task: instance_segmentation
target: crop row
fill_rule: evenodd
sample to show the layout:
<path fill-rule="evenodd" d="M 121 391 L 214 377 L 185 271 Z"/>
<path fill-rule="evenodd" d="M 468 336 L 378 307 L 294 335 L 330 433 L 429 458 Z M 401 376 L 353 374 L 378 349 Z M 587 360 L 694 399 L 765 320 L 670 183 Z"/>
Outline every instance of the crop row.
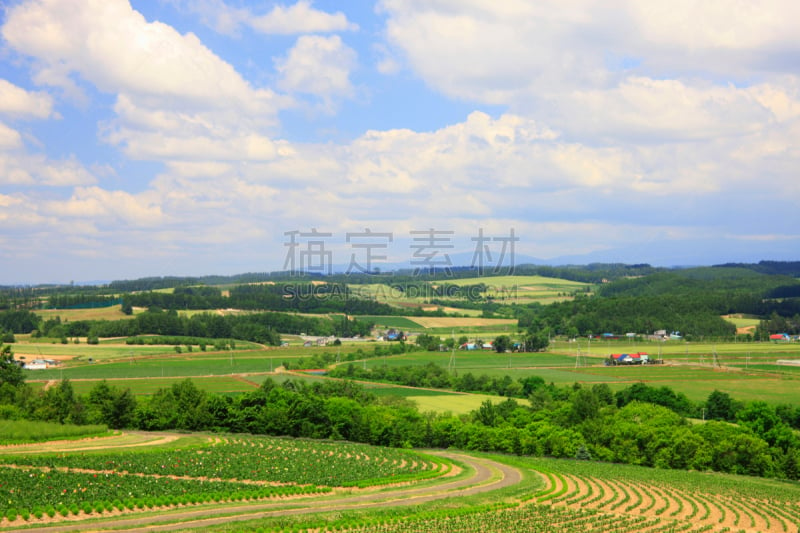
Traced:
<path fill-rule="evenodd" d="M 659 487 L 668 487 L 685 492 L 725 495 L 734 498 L 753 498 L 774 501 L 795 502 L 800 500 L 800 484 L 779 481 L 772 479 L 714 473 L 690 472 L 678 470 L 656 469 L 644 467 L 587 461 L 569 461 L 538 458 L 525 459 L 525 465 L 539 472 L 557 472 L 632 483 L 646 483 Z"/>
<path fill-rule="evenodd" d="M 719 531 L 734 530 L 797 532 L 800 521 L 800 506 L 795 502 L 765 500 L 740 495 L 720 494 L 690 491 L 670 486 L 623 479 L 599 478 L 575 474 L 546 472 L 547 486 L 537 497 L 537 502 L 577 509 L 590 509 L 633 516 L 644 516 L 665 518 L 675 529 L 701 527 L 708 531 Z"/>
<path fill-rule="evenodd" d="M 99 504 L 100 512 L 114 508 L 136 508 L 193 503 L 200 501 L 221 501 L 263 499 L 329 492 L 330 488 L 312 486 L 271 486 L 219 481 L 176 479 L 164 476 L 111 473 L 68 472 L 35 468 L 20 468 L 4 467 L 0 472 L 0 513 L 8 518 L 10 512 L 24 515 L 49 514 L 48 509 L 57 512 L 62 509 L 84 511 L 87 505 L 96 510 Z"/>
<path fill-rule="evenodd" d="M 155 474 L 197 478 L 257 481 L 330 486 L 350 486 L 402 481 L 426 478 L 441 475 L 446 468 L 446 462 L 402 450 L 384 449 L 346 443 L 330 443 L 254 437 L 227 441 L 190 448 L 154 451 L 135 451 L 104 453 L 41 455 L 32 455 L 0 458 L 0 462 L 32 466 L 64 467 L 105 472 Z"/>
<path fill-rule="evenodd" d="M 488 508 L 469 508 L 463 511 L 448 509 L 408 516 L 378 517 L 365 520 L 358 523 L 350 523 L 346 519 L 330 522 L 307 522 L 299 529 L 292 527 L 291 531 L 305 531 L 363 533 L 398 533 L 410 531 L 424 531 L 432 533 L 456 532 L 461 533 L 508 533 L 521 532 L 530 533 L 547 532 L 582 533 L 588 531 L 630 533 L 638 532 L 659 524 L 660 520 L 637 516 L 623 516 L 588 510 L 577 510 L 541 505 L 531 505 L 520 507 L 495 506 Z M 277 523 L 263 528 L 259 531 L 267 533 L 287 530 L 287 523 Z"/>

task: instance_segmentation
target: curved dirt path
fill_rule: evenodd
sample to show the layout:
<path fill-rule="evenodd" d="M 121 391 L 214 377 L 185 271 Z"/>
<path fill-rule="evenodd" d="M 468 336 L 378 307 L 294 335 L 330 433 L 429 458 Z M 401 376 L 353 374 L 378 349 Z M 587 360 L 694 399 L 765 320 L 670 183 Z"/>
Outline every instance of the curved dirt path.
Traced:
<path fill-rule="evenodd" d="M 0 446 L 0 453 L 7 454 L 43 453 L 57 451 L 75 452 L 102 449 L 115 449 L 161 445 L 173 442 L 187 435 L 158 432 L 136 431 L 128 431 L 116 435 L 91 437 L 83 439 L 40 442 L 6 445 Z M 124 440 L 132 437 L 136 438 L 129 442 Z"/>
<path fill-rule="evenodd" d="M 514 485 L 521 481 L 522 473 L 516 468 L 494 461 L 451 452 L 427 451 L 425 452 L 458 461 L 474 469 L 474 474 L 467 478 L 424 487 L 401 487 L 396 490 L 380 490 L 374 492 L 343 495 L 339 497 L 308 502 L 298 500 L 277 502 L 231 505 L 189 510 L 164 511 L 150 516 L 123 518 L 118 516 L 105 518 L 87 517 L 90 522 L 72 521 L 15 530 L 4 530 L 5 533 L 45 532 L 54 533 L 73 531 L 139 531 L 144 532 L 201 529 L 234 522 L 281 516 L 343 511 L 351 509 L 384 508 L 410 506 L 453 497 L 467 496 L 496 490 Z"/>

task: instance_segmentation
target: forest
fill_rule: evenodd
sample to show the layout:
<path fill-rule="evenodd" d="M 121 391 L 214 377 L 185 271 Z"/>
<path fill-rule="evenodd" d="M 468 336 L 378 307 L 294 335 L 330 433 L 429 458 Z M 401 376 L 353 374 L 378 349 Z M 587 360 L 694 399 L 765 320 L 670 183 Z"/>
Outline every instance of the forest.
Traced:
<path fill-rule="evenodd" d="M 763 274 L 749 269 L 715 267 L 710 268 L 684 269 L 656 272 L 647 276 L 626 278 L 600 285 L 593 296 L 579 295 L 571 301 L 558 302 L 545 306 L 535 304 L 516 310 L 522 328 L 572 336 L 598 334 L 605 332 L 652 332 L 658 330 L 681 331 L 687 340 L 732 339 L 736 336 L 736 327 L 723 319 L 722 315 L 737 314 L 763 316 L 762 326 L 756 330 L 756 339 L 763 339 L 776 332 L 800 333 L 800 299 L 790 296 L 800 289 L 800 280 L 788 276 Z"/>

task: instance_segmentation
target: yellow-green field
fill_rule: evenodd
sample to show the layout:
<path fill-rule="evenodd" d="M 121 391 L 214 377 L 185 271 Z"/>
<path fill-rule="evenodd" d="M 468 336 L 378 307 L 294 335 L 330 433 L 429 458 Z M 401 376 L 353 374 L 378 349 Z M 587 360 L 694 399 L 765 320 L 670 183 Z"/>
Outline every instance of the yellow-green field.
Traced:
<path fill-rule="evenodd" d="M 485 296 L 503 301 L 505 303 L 527 303 L 538 302 L 544 304 L 571 299 L 573 293 L 586 291 L 592 288 L 591 284 L 541 276 L 499 276 L 495 277 L 480 277 L 459 279 L 446 282 L 460 286 L 474 285 L 482 283 L 488 286 Z"/>
<path fill-rule="evenodd" d="M 448 394 L 444 395 L 436 395 L 406 396 L 406 398 L 415 402 L 420 412 L 451 413 L 455 415 L 467 414 L 479 408 L 482 403 L 487 400 L 497 403 L 498 397 L 489 395 L 479 394 Z"/>
<path fill-rule="evenodd" d="M 748 333 L 753 333 L 760 322 L 762 320 L 755 316 L 737 314 L 735 315 L 724 315 L 723 318 L 736 326 L 737 332 L 741 334 Z"/>
<path fill-rule="evenodd" d="M 117 320 L 131 318 L 123 313 L 121 309 L 121 305 L 115 305 L 110 307 L 90 309 L 56 309 L 34 310 L 34 313 L 46 320 L 58 317 L 64 322 L 87 320 Z M 133 312 L 137 312 L 136 308 Z"/>
<path fill-rule="evenodd" d="M 495 327 L 499 330 L 508 329 L 509 326 L 515 331 L 517 327 L 518 319 L 502 319 L 471 317 L 405 317 L 419 324 L 424 328 L 463 328 L 486 327 Z"/>
<path fill-rule="evenodd" d="M 104 344 L 92 345 L 86 344 L 85 341 L 79 344 L 69 343 L 65 344 L 57 343 L 17 343 L 12 346 L 16 358 L 28 360 L 43 358 L 49 359 L 68 360 L 78 359 L 86 361 L 90 358 L 97 361 L 135 356 L 175 355 L 174 346 L 159 345 L 155 346 L 142 346 L 121 344 Z"/>
<path fill-rule="evenodd" d="M 591 284 L 570 281 L 562 279 L 537 276 L 487 276 L 461 279 L 444 280 L 440 283 L 461 286 L 475 285 L 482 283 L 488 287 L 487 291 L 480 295 L 485 297 L 500 300 L 506 303 L 526 303 L 539 302 L 544 304 L 571 299 L 573 293 L 586 291 L 592 288 Z M 415 296 L 413 292 L 407 294 L 403 291 L 381 284 L 352 284 L 348 286 L 354 294 L 360 297 L 374 299 L 381 302 L 397 306 L 413 304 L 424 308 L 428 303 L 426 298 Z M 471 311 L 453 307 L 452 311 L 469 315 Z M 437 306 L 429 306 L 433 309 Z"/>

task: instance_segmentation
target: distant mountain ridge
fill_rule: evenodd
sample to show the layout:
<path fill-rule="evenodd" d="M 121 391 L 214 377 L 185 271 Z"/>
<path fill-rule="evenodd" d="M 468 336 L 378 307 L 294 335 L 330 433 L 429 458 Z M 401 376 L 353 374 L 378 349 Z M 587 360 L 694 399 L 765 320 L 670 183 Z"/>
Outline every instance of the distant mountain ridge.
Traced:
<path fill-rule="evenodd" d="M 438 264 L 434 274 L 417 265 L 404 262 L 375 264 L 380 270 L 373 273 L 354 271 L 347 274 L 347 266 L 332 264 L 331 275 L 324 275 L 317 272 L 284 271 L 250 272 L 228 275 L 179 276 L 154 276 L 108 281 L 102 280 L 67 283 L 43 283 L 35 285 L 12 284 L 0 285 L 0 289 L 7 290 L 24 287 L 51 289 L 70 287 L 106 287 L 120 291 L 141 290 L 151 290 L 190 285 L 215 285 L 238 284 L 326 278 L 333 281 L 359 283 L 379 282 L 382 276 L 414 276 L 424 279 L 445 279 L 445 268 Z M 482 275 L 477 266 L 470 265 L 471 257 L 461 265 L 457 263 L 468 253 L 451 256 L 452 265 L 447 268 L 454 278 L 516 274 L 523 275 L 538 275 L 583 281 L 598 282 L 605 278 L 636 276 L 662 271 L 710 268 L 746 269 L 762 274 L 800 277 L 800 261 L 786 261 L 764 260 L 754 263 L 726 263 L 713 265 L 658 267 L 645 263 L 630 264 L 618 262 L 555 263 L 527 256 L 517 256 L 513 264 L 507 264 L 495 272 L 492 265 L 485 266 Z"/>
<path fill-rule="evenodd" d="M 760 273 L 774 275 L 783 275 L 795 277 L 800 277 L 800 261 L 761 261 L 755 264 L 739 263 L 727 263 L 713 266 L 727 268 L 746 268 Z"/>

